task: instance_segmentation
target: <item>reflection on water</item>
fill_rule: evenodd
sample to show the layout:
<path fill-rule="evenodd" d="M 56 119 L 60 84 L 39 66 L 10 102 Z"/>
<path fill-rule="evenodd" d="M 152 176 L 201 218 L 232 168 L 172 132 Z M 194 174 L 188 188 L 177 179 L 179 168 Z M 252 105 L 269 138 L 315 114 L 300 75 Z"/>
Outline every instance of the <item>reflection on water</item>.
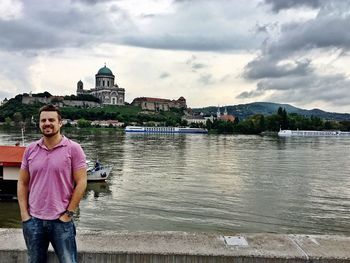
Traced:
<path fill-rule="evenodd" d="M 103 163 L 110 164 L 114 167 L 110 176 L 105 183 L 89 183 L 86 193 L 81 203 L 77 223 L 79 229 L 147 231 L 167 230 L 213 232 L 249 232 L 343 234 L 350 234 L 350 190 L 350 165 L 347 158 L 349 150 L 350 142 L 347 138 L 281 138 L 269 136 L 217 135 L 126 134 L 118 133 L 111 129 L 94 131 L 78 130 L 69 131 L 69 137 L 81 143 L 89 160 L 99 159 Z M 18 227 L 18 208 L 11 203 L 0 203 L 4 213 L 10 216 L 0 216 L 0 227 Z M 4 132 L 0 134 L 0 143 L 11 144 L 20 138 L 20 134 Z M 39 134 L 27 134 L 28 141 L 38 138 Z"/>
<path fill-rule="evenodd" d="M 110 194 L 109 185 L 105 182 L 89 182 L 85 193 L 85 198 L 90 198 L 91 196 L 95 199 L 97 199 L 101 196 L 103 196 L 107 194 Z"/>

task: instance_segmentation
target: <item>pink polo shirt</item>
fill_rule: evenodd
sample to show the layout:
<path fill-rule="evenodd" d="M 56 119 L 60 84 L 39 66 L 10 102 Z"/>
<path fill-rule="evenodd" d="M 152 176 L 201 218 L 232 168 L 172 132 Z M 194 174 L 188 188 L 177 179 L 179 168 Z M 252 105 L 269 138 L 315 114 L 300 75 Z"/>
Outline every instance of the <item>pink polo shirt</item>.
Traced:
<path fill-rule="evenodd" d="M 81 146 L 77 143 L 63 136 L 61 142 L 49 151 L 43 142 L 43 138 L 30 144 L 26 149 L 24 153 L 21 168 L 29 171 L 30 178 L 29 185 L 29 200 L 28 202 L 30 215 L 45 220 L 53 220 L 59 218 L 61 214 L 65 211 L 70 201 L 74 188 L 74 180 L 72 172 L 86 167 L 86 158 Z"/>

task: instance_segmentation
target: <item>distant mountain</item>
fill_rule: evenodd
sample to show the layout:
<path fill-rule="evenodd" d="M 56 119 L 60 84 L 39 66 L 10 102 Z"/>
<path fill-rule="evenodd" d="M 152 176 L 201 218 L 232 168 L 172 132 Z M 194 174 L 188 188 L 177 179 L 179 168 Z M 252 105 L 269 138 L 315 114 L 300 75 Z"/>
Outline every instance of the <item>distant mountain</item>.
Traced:
<path fill-rule="evenodd" d="M 298 108 L 288 104 L 282 104 L 266 102 L 254 102 L 254 103 L 234 105 L 232 106 L 226 106 L 228 113 L 238 117 L 240 120 L 245 119 L 250 116 L 257 114 L 269 115 L 277 113 L 278 108 L 281 107 L 286 109 L 287 113 L 297 113 L 297 114 L 310 117 L 313 116 L 328 120 L 335 120 L 339 121 L 346 120 L 350 120 L 350 114 L 344 113 L 325 112 L 319 109 L 315 109 L 309 110 Z M 206 115 L 216 115 L 217 107 L 211 106 L 210 107 L 198 108 L 193 109 L 194 112 L 202 112 Z M 221 114 L 223 114 L 225 107 L 220 107 Z"/>

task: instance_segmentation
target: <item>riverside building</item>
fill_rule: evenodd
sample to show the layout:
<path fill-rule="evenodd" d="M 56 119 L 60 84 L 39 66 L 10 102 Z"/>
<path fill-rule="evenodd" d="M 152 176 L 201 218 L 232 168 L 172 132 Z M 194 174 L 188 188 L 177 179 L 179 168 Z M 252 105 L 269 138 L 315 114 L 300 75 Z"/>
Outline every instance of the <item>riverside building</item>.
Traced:
<path fill-rule="evenodd" d="M 108 105 L 125 105 L 125 89 L 118 86 L 118 85 L 115 81 L 115 77 L 110 69 L 105 65 L 104 67 L 100 68 L 95 76 L 95 88 L 88 90 L 84 90 L 84 86 L 81 80 L 77 83 L 77 95 L 85 94 L 89 94 L 94 96 L 100 99 L 101 104 Z"/>

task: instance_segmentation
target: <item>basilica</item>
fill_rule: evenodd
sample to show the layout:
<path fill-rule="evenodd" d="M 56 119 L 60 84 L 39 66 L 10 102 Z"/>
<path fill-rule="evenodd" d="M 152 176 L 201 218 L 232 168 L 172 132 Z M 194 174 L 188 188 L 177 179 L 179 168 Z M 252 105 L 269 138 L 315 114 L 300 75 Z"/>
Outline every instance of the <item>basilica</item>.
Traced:
<path fill-rule="evenodd" d="M 95 88 L 88 90 L 84 90 L 83 82 L 80 80 L 77 84 L 77 95 L 85 94 L 89 94 L 94 96 L 100 99 L 101 104 L 108 105 L 125 105 L 125 89 L 119 87 L 115 81 L 115 77 L 110 69 L 106 65 L 100 69 L 95 76 Z"/>

